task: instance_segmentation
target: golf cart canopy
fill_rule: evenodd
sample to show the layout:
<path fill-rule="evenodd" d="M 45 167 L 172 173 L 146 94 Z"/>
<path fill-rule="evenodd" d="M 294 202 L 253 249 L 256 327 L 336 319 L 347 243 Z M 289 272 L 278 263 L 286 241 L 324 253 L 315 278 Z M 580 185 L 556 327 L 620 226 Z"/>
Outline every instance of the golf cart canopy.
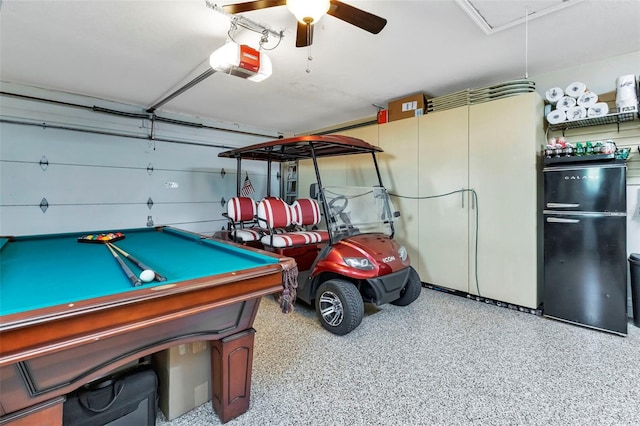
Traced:
<path fill-rule="evenodd" d="M 360 139 L 341 135 L 312 135 L 310 136 L 300 136 L 276 140 L 225 151 L 219 154 L 220 157 L 281 162 L 292 161 L 324 157 L 382 152 L 383 150 Z"/>

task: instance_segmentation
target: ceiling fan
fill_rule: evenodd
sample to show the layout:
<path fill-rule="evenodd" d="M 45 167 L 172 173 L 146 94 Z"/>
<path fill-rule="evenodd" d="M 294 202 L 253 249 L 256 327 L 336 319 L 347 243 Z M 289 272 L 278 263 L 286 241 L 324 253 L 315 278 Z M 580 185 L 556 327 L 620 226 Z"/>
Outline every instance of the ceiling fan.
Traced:
<path fill-rule="evenodd" d="M 313 39 L 313 25 L 326 13 L 376 35 L 385 27 L 387 20 L 337 0 L 257 0 L 222 6 L 224 11 L 233 14 L 273 7 L 286 5 L 297 18 L 296 47 L 302 47 L 311 46 Z"/>

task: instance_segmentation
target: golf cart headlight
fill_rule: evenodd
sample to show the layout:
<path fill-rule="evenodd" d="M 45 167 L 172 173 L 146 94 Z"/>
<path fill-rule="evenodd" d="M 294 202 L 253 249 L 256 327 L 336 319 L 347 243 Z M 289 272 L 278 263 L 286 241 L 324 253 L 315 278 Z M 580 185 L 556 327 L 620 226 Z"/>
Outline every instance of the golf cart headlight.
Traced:
<path fill-rule="evenodd" d="M 400 246 L 398 250 L 398 254 L 400 258 L 403 262 L 406 261 L 408 256 L 406 248 L 404 246 Z"/>
<path fill-rule="evenodd" d="M 348 258 L 344 258 L 345 263 L 349 266 L 357 269 L 364 270 L 370 270 L 374 268 L 373 264 L 366 258 L 346 257 Z"/>

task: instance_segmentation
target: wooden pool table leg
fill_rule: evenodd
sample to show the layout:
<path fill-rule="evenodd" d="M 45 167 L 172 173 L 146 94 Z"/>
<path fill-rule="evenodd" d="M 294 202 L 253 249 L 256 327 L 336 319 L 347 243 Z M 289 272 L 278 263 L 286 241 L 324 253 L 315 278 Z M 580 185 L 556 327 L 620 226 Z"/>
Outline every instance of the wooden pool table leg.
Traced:
<path fill-rule="evenodd" d="M 212 403 L 213 407 L 223 424 L 247 411 L 249 407 L 254 339 L 255 330 L 252 328 L 216 341 L 211 341 L 211 357 Z"/>

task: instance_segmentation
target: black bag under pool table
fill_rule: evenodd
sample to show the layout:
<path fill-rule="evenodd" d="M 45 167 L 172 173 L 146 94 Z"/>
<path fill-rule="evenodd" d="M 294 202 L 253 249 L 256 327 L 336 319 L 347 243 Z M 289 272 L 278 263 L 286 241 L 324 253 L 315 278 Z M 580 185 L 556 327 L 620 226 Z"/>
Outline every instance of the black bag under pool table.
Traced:
<path fill-rule="evenodd" d="M 68 396 L 63 407 L 63 426 L 95 426 L 99 425 L 120 426 L 140 426 L 147 425 L 151 426 L 155 424 L 157 409 L 157 376 L 149 366 L 144 366 L 128 372 L 86 385 Z"/>

